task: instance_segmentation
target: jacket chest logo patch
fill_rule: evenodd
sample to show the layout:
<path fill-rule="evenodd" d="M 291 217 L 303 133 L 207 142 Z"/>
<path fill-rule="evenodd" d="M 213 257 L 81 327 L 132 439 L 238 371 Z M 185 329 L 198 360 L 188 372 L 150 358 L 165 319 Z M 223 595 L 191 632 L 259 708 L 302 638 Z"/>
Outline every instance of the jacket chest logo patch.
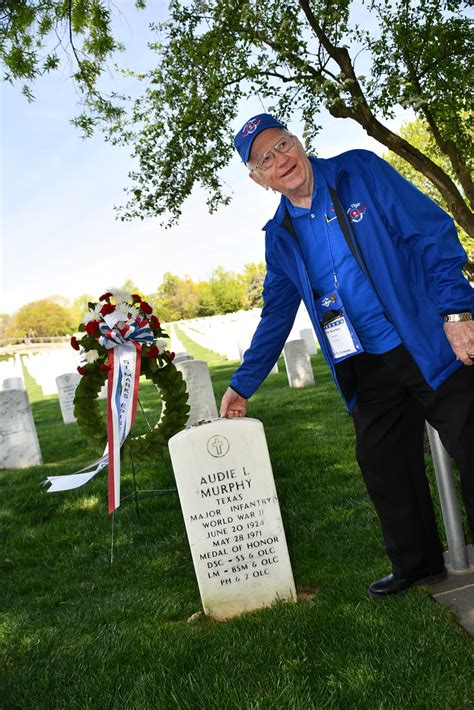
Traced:
<path fill-rule="evenodd" d="M 338 218 L 336 217 L 334 206 L 331 206 L 328 212 L 324 214 L 326 223 L 328 223 Z"/>
<path fill-rule="evenodd" d="M 359 202 L 355 203 L 352 203 L 346 212 L 349 218 L 351 223 L 358 222 L 362 221 L 363 218 L 367 209 L 367 205 Z"/>

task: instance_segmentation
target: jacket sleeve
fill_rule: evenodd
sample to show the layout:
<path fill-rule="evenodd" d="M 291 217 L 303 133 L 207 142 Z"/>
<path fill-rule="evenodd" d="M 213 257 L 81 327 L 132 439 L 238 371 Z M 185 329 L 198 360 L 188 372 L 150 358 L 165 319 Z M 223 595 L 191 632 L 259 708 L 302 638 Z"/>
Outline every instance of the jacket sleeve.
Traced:
<path fill-rule="evenodd" d="M 259 323 L 252 339 L 250 347 L 245 353 L 243 362 L 233 375 L 229 385 L 242 396 L 248 398 L 254 393 L 269 373 L 281 354 L 284 345 L 293 325 L 301 298 L 294 284 L 274 260 L 269 257 L 267 248 L 266 260 L 267 266 L 267 272 L 264 283 L 263 295 L 264 305 Z"/>
<path fill-rule="evenodd" d="M 421 258 L 427 276 L 435 286 L 440 314 L 474 310 L 474 291 L 462 272 L 467 256 L 459 240 L 454 223 L 450 216 L 433 201 L 404 178 L 388 163 L 372 153 L 371 166 L 374 197 L 378 203 L 381 214 L 385 214 L 387 228 L 394 239 L 400 239 L 416 251 Z"/>

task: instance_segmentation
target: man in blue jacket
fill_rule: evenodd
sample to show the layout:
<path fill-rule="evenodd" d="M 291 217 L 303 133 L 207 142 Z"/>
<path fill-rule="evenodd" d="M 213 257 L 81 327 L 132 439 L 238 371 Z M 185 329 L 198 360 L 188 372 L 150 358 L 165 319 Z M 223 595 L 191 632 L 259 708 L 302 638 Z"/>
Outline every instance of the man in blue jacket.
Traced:
<path fill-rule="evenodd" d="M 368 586 L 371 596 L 386 597 L 418 584 L 440 581 L 446 573 L 424 466 L 423 437 L 425 417 L 438 431 L 445 446 L 460 468 L 463 497 L 474 540 L 474 292 L 461 272 L 467 258 L 450 217 L 374 153 L 355 149 L 330 159 L 308 158 L 300 141 L 270 114 L 261 114 L 248 120 L 235 137 L 235 146 L 256 184 L 281 193 L 281 202 L 273 218 L 265 225 L 267 274 L 264 285 L 264 305 L 260 321 L 244 360 L 233 376 L 221 404 L 221 416 L 245 416 L 248 400 L 274 366 L 292 327 L 299 304 L 303 299 L 337 386 L 353 418 L 356 435 L 356 455 L 370 496 L 380 518 L 385 545 L 393 572 Z"/>

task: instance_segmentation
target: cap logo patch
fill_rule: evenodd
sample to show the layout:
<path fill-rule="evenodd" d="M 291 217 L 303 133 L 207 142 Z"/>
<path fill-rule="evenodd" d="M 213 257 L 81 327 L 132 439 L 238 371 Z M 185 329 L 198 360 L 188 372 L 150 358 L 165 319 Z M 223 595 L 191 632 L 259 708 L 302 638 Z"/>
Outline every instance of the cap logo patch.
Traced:
<path fill-rule="evenodd" d="M 261 121 L 260 119 L 256 119 L 247 123 L 244 127 L 242 131 L 242 137 L 244 138 L 248 135 L 254 133 Z"/>

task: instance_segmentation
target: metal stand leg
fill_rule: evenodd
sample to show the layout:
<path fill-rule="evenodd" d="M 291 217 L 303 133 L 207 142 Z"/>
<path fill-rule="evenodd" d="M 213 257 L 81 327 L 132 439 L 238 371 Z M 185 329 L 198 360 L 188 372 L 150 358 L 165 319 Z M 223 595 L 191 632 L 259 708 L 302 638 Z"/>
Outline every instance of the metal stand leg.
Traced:
<path fill-rule="evenodd" d="M 449 564 L 453 572 L 463 572 L 469 570 L 469 557 L 462 526 L 460 510 L 452 475 L 451 462 L 448 454 L 442 443 L 438 433 L 427 421 L 426 424 L 434 467 L 448 545 L 449 555 Z"/>
<path fill-rule="evenodd" d="M 133 459 L 132 458 L 131 464 L 133 477 L 134 491 L 134 496 L 136 512 L 139 524 L 141 522 L 138 501 L 138 492 L 136 482 L 135 468 Z"/>
<path fill-rule="evenodd" d="M 113 564 L 114 554 L 114 550 L 115 530 L 115 509 L 112 514 L 112 523 L 111 544 L 110 564 Z"/>
<path fill-rule="evenodd" d="M 138 522 L 141 523 L 139 507 L 139 500 L 140 494 L 153 494 L 151 495 L 170 493 L 177 493 L 177 489 L 176 487 L 164 489 L 138 489 L 137 487 L 135 467 L 133 457 L 131 459 L 131 464 L 133 480 L 133 493 L 130 494 L 121 498 L 121 502 L 124 503 L 129 499 L 134 498 L 135 506 Z M 114 510 L 112 514 L 111 550 L 110 562 L 112 565 L 114 558 L 115 530 L 115 525 L 116 519 L 115 515 L 116 511 Z M 150 431 L 151 427 L 139 398 L 138 403 L 147 426 Z M 162 460 L 165 464 L 171 473 L 173 473 L 167 464 L 165 457 L 161 455 Z"/>

